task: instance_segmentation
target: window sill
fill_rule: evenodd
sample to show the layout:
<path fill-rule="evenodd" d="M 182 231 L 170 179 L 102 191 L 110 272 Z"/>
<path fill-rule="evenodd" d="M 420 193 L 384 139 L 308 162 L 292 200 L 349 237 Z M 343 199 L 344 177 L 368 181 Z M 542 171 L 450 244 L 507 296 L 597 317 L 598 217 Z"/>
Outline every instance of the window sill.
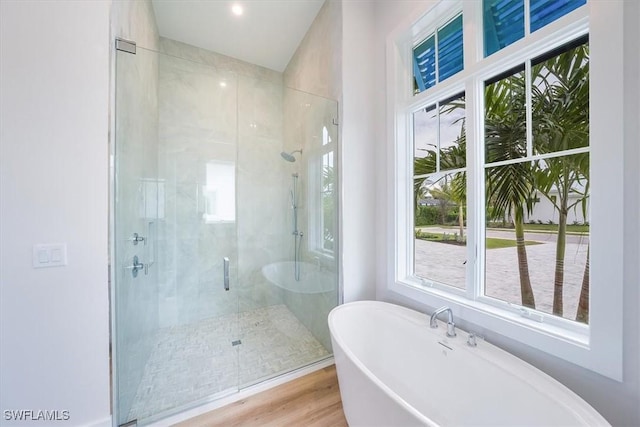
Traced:
<path fill-rule="evenodd" d="M 459 296 L 449 291 L 444 291 L 423 285 L 419 279 L 408 278 L 396 283 L 397 291 L 406 296 L 412 291 L 426 294 L 425 298 L 450 306 L 459 319 L 483 327 L 477 320 L 486 317 L 491 317 L 496 319 L 506 326 L 503 331 L 491 329 L 503 335 L 509 336 L 508 330 L 512 328 L 523 328 L 552 337 L 554 340 L 560 340 L 572 345 L 578 346 L 585 349 L 589 349 L 589 330 L 587 325 L 580 325 L 572 331 L 560 326 L 547 323 L 543 321 L 532 320 L 531 316 L 525 317 L 515 310 L 510 311 L 479 300 L 473 301 L 463 296 Z M 527 310 L 528 313 L 539 313 Z M 505 306 L 510 305 L 505 302 Z M 541 315 L 546 319 L 546 315 Z"/>
<path fill-rule="evenodd" d="M 462 323 L 462 329 L 484 335 L 488 330 L 520 343 L 593 371 L 610 378 L 620 381 L 621 377 L 621 367 L 614 364 L 603 363 L 598 357 L 600 350 L 596 349 L 590 339 L 589 329 L 585 324 L 582 331 L 569 331 L 558 326 L 539 322 L 523 317 L 516 313 L 507 311 L 485 303 L 481 301 L 474 301 L 438 289 L 424 286 L 419 279 L 408 278 L 392 282 L 388 289 L 391 292 L 431 307 L 446 305 L 452 309 L 457 323 Z"/>

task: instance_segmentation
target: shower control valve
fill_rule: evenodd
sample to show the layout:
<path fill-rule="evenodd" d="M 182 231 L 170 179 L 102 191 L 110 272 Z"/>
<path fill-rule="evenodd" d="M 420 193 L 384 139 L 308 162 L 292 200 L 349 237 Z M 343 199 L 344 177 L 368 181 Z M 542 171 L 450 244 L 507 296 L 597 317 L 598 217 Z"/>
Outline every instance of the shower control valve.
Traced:
<path fill-rule="evenodd" d="M 145 237 L 141 236 L 137 233 L 133 233 L 133 234 L 132 238 L 128 239 L 128 240 L 133 242 L 134 245 L 136 245 L 140 242 L 145 242 L 146 245 L 146 241 Z"/>
<path fill-rule="evenodd" d="M 133 264 L 124 268 L 133 270 L 132 271 L 132 275 L 135 279 L 138 275 L 138 271 L 143 270 L 144 270 L 145 275 L 148 274 L 148 264 L 146 264 L 139 262 L 139 260 L 138 256 L 134 256 L 133 259 Z"/>

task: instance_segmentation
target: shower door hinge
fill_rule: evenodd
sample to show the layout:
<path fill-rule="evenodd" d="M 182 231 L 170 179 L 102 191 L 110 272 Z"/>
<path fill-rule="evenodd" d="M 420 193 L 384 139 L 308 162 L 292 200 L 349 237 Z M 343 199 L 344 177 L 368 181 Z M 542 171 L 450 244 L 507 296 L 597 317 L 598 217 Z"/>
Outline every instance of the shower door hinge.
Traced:
<path fill-rule="evenodd" d="M 332 118 L 332 124 L 336 126 L 339 126 L 339 122 L 336 120 L 338 119 Z"/>
<path fill-rule="evenodd" d="M 115 45 L 116 50 L 117 50 L 133 54 L 135 55 L 136 53 L 136 43 L 134 42 L 119 38 L 116 38 Z"/>

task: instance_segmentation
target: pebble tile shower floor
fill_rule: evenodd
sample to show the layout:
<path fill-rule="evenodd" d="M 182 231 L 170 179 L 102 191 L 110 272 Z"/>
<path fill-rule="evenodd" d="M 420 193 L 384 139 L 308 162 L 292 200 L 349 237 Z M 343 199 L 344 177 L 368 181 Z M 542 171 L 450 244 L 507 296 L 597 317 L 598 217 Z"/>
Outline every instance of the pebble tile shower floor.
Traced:
<path fill-rule="evenodd" d="M 290 370 L 329 356 L 328 352 L 284 305 L 275 305 L 247 312 L 202 320 L 196 323 L 171 327 L 159 332 L 156 345 L 147 363 L 128 418 L 141 420 L 165 411 L 182 406 L 233 388 L 247 386 L 286 370 Z M 241 340 L 241 344 L 233 346 L 232 341 Z"/>

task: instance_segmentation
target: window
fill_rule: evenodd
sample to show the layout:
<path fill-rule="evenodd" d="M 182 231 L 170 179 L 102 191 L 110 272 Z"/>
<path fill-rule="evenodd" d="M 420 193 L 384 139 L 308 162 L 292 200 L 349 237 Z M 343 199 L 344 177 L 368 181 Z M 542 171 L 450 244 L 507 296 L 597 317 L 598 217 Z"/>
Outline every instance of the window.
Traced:
<path fill-rule="evenodd" d="M 203 186 L 204 209 L 203 218 L 206 223 L 210 223 L 231 222 L 235 221 L 235 162 L 213 160 L 206 163 L 206 185 Z"/>
<path fill-rule="evenodd" d="M 622 206 L 621 189 L 611 189 L 611 163 L 622 166 L 622 123 L 617 98 L 623 92 L 619 82 L 610 81 L 611 69 L 621 69 L 621 54 L 605 47 L 620 44 L 619 35 L 607 30 L 613 21 L 622 22 L 621 6 L 610 8 L 593 0 L 587 8 L 584 1 L 485 1 L 481 2 L 439 2 L 404 32 L 396 32 L 387 57 L 393 62 L 389 101 L 395 142 L 390 159 L 394 182 L 389 224 L 393 237 L 388 290 L 432 307 L 448 304 L 459 318 L 613 378 L 621 377 L 621 242 L 612 242 L 606 231 L 611 206 Z M 440 34 L 454 19 L 466 22 L 458 52 L 464 64 L 453 79 L 439 79 L 438 60 L 423 90 L 415 90 L 416 82 L 416 53 L 424 46 L 436 46 Z M 491 54 L 510 46 L 498 55 Z"/>
<path fill-rule="evenodd" d="M 488 56 L 524 37 L 529 25 L 531 33 L 554 21 L 586 3 L 586 0 L 483 0 L 483 12 L 484 44 L 485 56 Z M 529 10 L 529 14 L 525 14 L 525 8 Z M 530 19 L 525 20 L 525 15 Z"/>
<path fill-rule="evenodd" d="M 586 206 L 589 198 L 589 59 L 587 37 L 581 37 L 546 54 L 490 80 L 485 82 L 484 99 L 484 143 L 485 221 L 485 295 L 508 303 L 588 324 L 589 265 L 588 261 L 589 229 L 586 209 L 577 214 L 578 209 Z M 531 224 L 526 218 L 542 215 L 538 211 L 546 211 L 549 216 L 544 224 Z M 572 211 L 580 221 L 569 222 L 569 215 Z M 512 233 L 503 232 L 505 224 L 514 229 Z M 537 195 L 542 195 L 546 203 L 535 202 Z M 507 240 L 501 237 L 507 234 L 516 238 Z"/>
<path fill-rule="evenodd" d="M 438 29 L 413 49 L 414 74 L 415 92 L 418 93 L 433 86 L 438 82 L 445 80 L 463 69 L 463 50 L 462 27 L 463 26 L 462 15 L 458 16 Z"/>
<path fill-rule="evenodd" d="M 466 157 L 465 110 L 464 94 L 458 94 L 413 113 L 414 133 L 414 199 L 415 203 L 414 224 L 415 228 L 414 259 L 414 271 L 416 276 L 426 279 L 432 279 L 452 287 L 464 289 L 466 280 L 465 257 L 466 235 L 465 231 L 466 199 Z"/>
<path fill-rule="evenodd" d="M 335 158 L 334 153 L 336 144 L 326 126 L 322 126 L 322 144 L 311 155 L 311 164 L 309 186 L 309 192 L 312 196 L 310 202 L 310 212 L 309 249 L 323 255 L 333 256 L 335 250 L 337 215 L 336 202 L 337 204 Z"/>

